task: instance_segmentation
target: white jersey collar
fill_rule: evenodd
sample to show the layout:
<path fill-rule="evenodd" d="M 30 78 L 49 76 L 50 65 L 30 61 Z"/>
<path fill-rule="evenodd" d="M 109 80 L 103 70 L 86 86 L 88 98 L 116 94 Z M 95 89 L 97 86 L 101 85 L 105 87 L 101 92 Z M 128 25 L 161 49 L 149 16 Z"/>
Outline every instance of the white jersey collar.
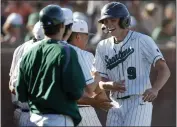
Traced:
<path fill-rule="evenodd" d="M 116 41 L 114 37 L 113 38 L 113 39 L 114 44 L 122 44 L 127 42 L 127 41 L 131 36 L 133 31 L 129 30 L 126 36 L 123 41 L 122 41 L 118 43 L 114 42 Z"/>

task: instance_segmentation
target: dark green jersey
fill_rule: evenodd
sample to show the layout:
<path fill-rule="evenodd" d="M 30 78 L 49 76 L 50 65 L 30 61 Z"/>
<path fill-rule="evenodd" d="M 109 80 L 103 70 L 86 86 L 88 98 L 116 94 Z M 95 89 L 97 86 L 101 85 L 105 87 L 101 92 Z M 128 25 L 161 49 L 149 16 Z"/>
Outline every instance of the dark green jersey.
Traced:
<path fill-rule="evenodd" d="M 85 80 L 80 66 L 78 62 L 77 54 L 73 48 L 66 45 L 55 40 L 50 39 L 48 40 L 42 40 L 42 42 L 36 46 L 33 47 L 31 51 L 30 51 L 23 57 L 20 65 L 18 82 L 16 88 L 16 92 L 18 100 L 22 102 L 29 102 L 30 111 L 33 113 L 42 114 L 61 114 L 68 115 L 73 118 L 74 124 L 77 125 L 81 121 L 81 117 L 78 109 L 76 100 L 78 100 L 83 94 L 83 90 L 85 86 Z"/>

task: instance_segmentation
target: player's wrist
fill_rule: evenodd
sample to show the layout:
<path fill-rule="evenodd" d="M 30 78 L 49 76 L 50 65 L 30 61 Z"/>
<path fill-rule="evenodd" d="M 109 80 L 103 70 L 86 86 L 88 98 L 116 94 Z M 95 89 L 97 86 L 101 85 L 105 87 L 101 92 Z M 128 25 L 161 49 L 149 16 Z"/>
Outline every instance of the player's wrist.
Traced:
<path fill-rule="evenodd" d="M 100 89 L 107 90 L 112 90 L 114 85 L 114 82 L 106 82 L 100 81 L 99 83 Z"/>
<path fill-rule="evenodd" d="M 152 88 L 153 90 L 158 92 L 161 88 L 157 87 L 158 86 L 153 86 Z"/>

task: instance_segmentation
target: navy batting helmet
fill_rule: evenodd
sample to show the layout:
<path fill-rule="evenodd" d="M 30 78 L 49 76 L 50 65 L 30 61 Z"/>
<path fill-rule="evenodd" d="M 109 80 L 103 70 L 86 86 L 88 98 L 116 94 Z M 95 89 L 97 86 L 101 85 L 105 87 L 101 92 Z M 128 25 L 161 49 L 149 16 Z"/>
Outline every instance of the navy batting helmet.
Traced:
<path fill-rule="evenodd" d="M 40 11 L 39 15 L 39 19 L 42 24 L 44 27 L 57 25 L 58 24 L 64 23 L 64 21 L 65 21 L 63 12 L 60 6 L 56 5 L 51 5 L 53 4 L 49 5 L 45 7 Z"/>
<path fill-rule="evenodd" d="M 119 24 L 120 27 L 124 29 L 128 27 L 129 27 L 131 19 L 130 16 L 129 12 L 125 5 L 119 2 L 112 2 L 107 4 L 102 8 L 101 13 L 101 17 L 98 21 L 99 23 L 103 23 L 103 20 L 109 18 L 118 18 L 120 19 Z"/>

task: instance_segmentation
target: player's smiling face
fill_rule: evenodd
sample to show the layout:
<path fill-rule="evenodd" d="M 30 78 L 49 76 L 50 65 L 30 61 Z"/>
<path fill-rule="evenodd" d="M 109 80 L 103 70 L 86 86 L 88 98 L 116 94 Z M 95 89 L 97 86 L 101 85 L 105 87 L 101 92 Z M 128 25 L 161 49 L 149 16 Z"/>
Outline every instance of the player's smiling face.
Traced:
<path fill-rule="evenodd" d="M 112 36 L 117 36 L 117 35 L 120 31 L 121 28 L 119 26 L 119 19 L 117 18 L 106 18 L 108 19 L 104 19 L 103 22 L 103 23 L 106 27 L 108 31 L 108 33 L 109 31 Z"/>

